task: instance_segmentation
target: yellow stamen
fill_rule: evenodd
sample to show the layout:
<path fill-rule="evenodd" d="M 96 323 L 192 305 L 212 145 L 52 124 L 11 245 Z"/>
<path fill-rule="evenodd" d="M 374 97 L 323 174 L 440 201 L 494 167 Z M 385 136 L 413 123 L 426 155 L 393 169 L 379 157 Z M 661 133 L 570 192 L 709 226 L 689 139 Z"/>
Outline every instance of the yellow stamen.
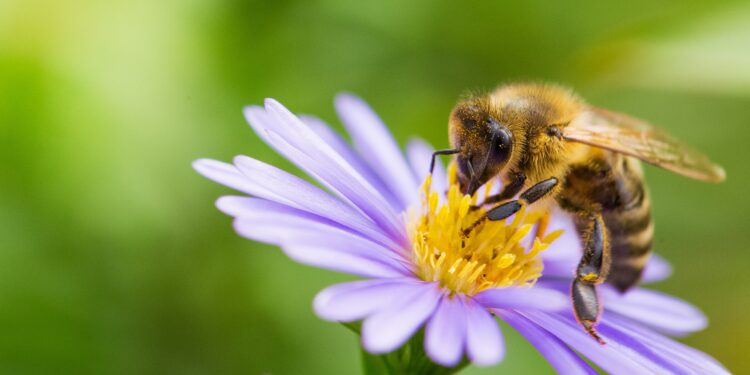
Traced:
<path fill-rule="evenodd" d="M 458 187 L 456 165 L 452 162 L 448 171 L 450 185 L 447 193 L 432 191 L 432 176 L 426 177 L 421 190 L 422 200 L 421 207 L 412 208 L 408 227 L 413 246 L 413 258 L 418 276 L 427 281 L 437 281 L 443 287 L 455 293 L 472 295 L 489 288 L 498 288 L 514 286 L 532 286 L 542 274 L 543 265 L 539 254 L 561 235 L 562 231 L 558 230 L 547 233 L 532 230 L 545 219 L 545 213 L 534 212 L 528 213 L 526 203 L 511 221 L 494 221 L 486 220 L 480 223 L 468 234 L 464 234 L 464 230 L 487 214 L 487 208 L 470 209 L 472 205 L 476 205 L 478 198 L 477 194 L 471 196 L 461 194 Z M 486 195 L 493 187 L 488 183 L 484 190 Z M 528 239 L 532 232 L 537 234 L 533 240 Z M 530 248 L 523 247 L 530 242 Z M 444 200 L 440 202 L 442 193 Z"/>

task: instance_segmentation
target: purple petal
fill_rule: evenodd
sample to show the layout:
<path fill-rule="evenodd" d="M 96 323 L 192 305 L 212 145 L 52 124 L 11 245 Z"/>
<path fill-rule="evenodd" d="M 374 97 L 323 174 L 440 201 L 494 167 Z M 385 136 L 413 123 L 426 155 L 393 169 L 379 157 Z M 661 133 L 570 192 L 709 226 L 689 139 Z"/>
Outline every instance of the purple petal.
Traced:
<path fill-rule="evenodd" d="M 623 294 L 608 284 L 601 284 L 597 288 L 603 307 L 607 312 L 616 313 L 664 333 L 680 336 L 705 328 L 707 321 L 702 312 L 688 303 L 670 295 L 642 288 L 634 288 Z M 537 285 L 569 294 L 570 286 L 570 281 L 564 280 L 545 280 L 537 282 Z"/>
<path fill-rule="evenodd" d="M 577 265 L 580 259 L 580 254 L 575 256 L 568 255 L 557 257 L 549 257 L 545 255 L 561 240 L 558 239 L 543 253 L 544 267 L 542 280 L 559 279 L 572 280 L 574 276 Z M 645 267 L 642 277 L 641 282 L 646 283 L 654 282 L 662 280 L 668 277 L 671 273 L 671 266 L 661 257 L 654 253 Z M 566 237 L 564 233 L 562 237 Z"/>
<path fill-rule="evenodd" d="M 605 308 L 668 334 L 680 336 L 706 328 L 707 320 L 700 310 L 686 302 L 666 294 L 641 288 L 633 289 L 624 294 L 620 294 L 613 288 L 606 285 L 599 288 Z"/>
<path fill-rule="evenodd" d="M 572 317 L 533 311 L 521 313 L 525 317 L 565 342 L 575 350 L 582 354 L 606 371 L 615 374 L 666 373 L 675 373 L 675 366 L 664 362 L 662 358 L 654 356 L 652 352 L 641 345 L 615 332 L 602 324 L 598 326 L 599 334 L 607 344 L 601 345 L 584 331 L 582 327 Z"/>
<path fill-rule="evenodd" d="M 197 172 L 205 177 L 221 184 L 250 195 L 259 196 L 270 193 L 251 181 L 233 165 L 222 162 L 209 159 L 200 159 L 193 162 L 193 167 Z"/>
<path fill-rule="evenodd" d="M 497 323 L 490 313 L 481 305 L 469 298 L 466 301 L 465 311 L 466 309 L 467 329 L 466 336 L 467 354 L 472 363 L 478 366 L 490 366 L 499 363 L 503 358 L 505 351 L 504 344 L 500 329 Z"/>
<path fill-rule="evenodd" d="M 256 218 L 241 218 L 235 219 L 234 227 L 239 234 L 250 239 L 277 244 L 293 259 L 304 264 L 370 277 L 395 277 L 411 274 L 406 261 L 400 256 L 376 243 L 340 228 L 318 221 L 296 215 L 285 215 L 279 211 L 271 214 L 268 210 L 263 216 Z"/>
<path fill-rule="evenodd" d="M 245 237 L 259 241 L 278 245 L 286 239 L 293 238 L 296 231 L 305 233 L 313 231 L 325 233 L 333 231 L 341 231 L 373 241 L 387 249 L 387 252 L 402 255 L 402 247 L 396 244 L 388 237 L 378 231 L 358 231 L 348 226 L 317 215 L 278 203 L 257 198 L 232 196 L 225 196 L 218 199 L 216 205 L 223 212 L 242 220 L 249 228 L 241 228 Z M 267 232 L 259 231 L 258 227 L 269 229 Z"/>
<path fill-rule="evenodd" d="M 433 283 L 423 284 L 418 292 L 414 294 L 405 295 L 402 303 L 394 304 L 388 309 L 377 313 L 364 320 L 362 327 L 362 344 L 367 351 L 374 354 L 380 354 L 392 351 L 398 348 L 412 336 L 433 312 L 441 296 L 438 286 Z"/>
<path fill-rule="evenodd" d="M 549 261 L 545 259 L 544 262 L 544 267 L 540 281 L 552 280 L 557 281 L 561 280 L 571 282 L 574 277 L 578 261 L 571 261 L 559 260 Z"/>
<path fill-rule="evenodd" d="M 546 249 L 542 254 L 544 261 L 567 262 L 573 264 L 574 270 L 582 254 L 582 248 L 581 241 L 574 223 L 570 214 L 556 207 L 552 212 L 547 232 L 559 229 L 563 229 L 563 234 Z"/>
<path fill-rule="evenodd" d="M 293 260 L 303 264 L 364 277 L 381 278 L 385 278 L 404 277 L 406 272 L 379 260 L 364 257 L 359 254 L 354 254 L 345 252 L 338 248 L 300 243 L 286 243 L 281 245 L 282 250 Z"/>
<path fill-rule="evenodd" d="M 517 287 L 488 289 L 477 294 L 472 298 L 486 308 L 504 308 L 524 310 L 528 309 L 548 311 L 555 311 L 569 308 L 569 302 L 566 295 L 557 291 L 539 286 L 529 288 L 525 287 Z"/>
<path fill-rule="evenodd" d="M 679 358 L 670 352 L 654 346 L 652 342 L 627 331 L 623 326 L 611 324 L 612 320 L 606 320 L 601 323 L 598 328 L 599 332 L 607 336 L 610 340 L 628 348 L 644 358 L 645 361 L 650 361 L 652 365 L 658 366 L 664 369 L 659 372 L 667 371 L 671 373 L 686 374 L 690 373 L 697 374 L 704 374 L 692 363 Z"/>
<path fill-rule="evenodd" d="M 453 297 L 443 296 L 440 303 L 427 324 L 425 330 L 425 348 L 426 352 L 433 362 L 446 367 L 454 367 L 459 363 L 463 355 L 464 346 L 466 334 L 466 317 L 463 304 L 459 297 Z"/>
<path fill-rule="evenodd" d="M 267 111 L 257 107 L 249 107 L 244 110 L 251 125 L 260 134 L 264 134 L 264 139 L 280 153 L 341 198 L 353 204 L 395 238 L 405 241 L 406 236 L 398 215 L 384 197 L 349 164 L 307 126 L 277 102 L 270 99 L 266 101 Z"/>
<path fill-rule="evenodd" d="M 402 207 L 407 207 L 418 199 L 418 184 L 410 170 L 399 147 L 382 121 L 369 106 L 360 99 L 352 95 L 343 94 L 337 96 L 335 100 L 335 106 L 338 114 L 352 138 L 355 147 L 372 169 L 390 189 L 400 200 Z"/>
<path fill-rule="evenodd" d="M 392 306 L 401 296 L 410 295 L 422 291 L 421 284 L 417 284 L 413 279 L 406 278 L 402 279 L 382 279 L 366 280 L 344 283 L 331 286 L 318 293 L 314 300 L 314 308 L 317 315 L 323 319 L 331 321 L 339 321 L 348 322 L 360 320 L 374 313 Z"/>
<path fill-rule="evenodd" d="M 643 272 L 642 277 L 642 282 L 646 283 L 657 282 L 665 279 L 672 275 L 672 268 L 668 261 L 656 254 L 652 254 Z"/>
<path fill-rule="evenodd" d="M 638 341 L 647 343 L 656 352 L 666 356 L 673 357 L 675 361 L 686 364 L 694 369 L 696 373 L 703 374 L 727 374 L 728 372 L 719 362 L 707 354 L 645 328 L 629 322 L 622 317 L 612 316 L 607 319 L 607 323 L 634 337 Z"/>
<path fill-rule="evenodd" d="M 596 374 L 598 373 L 574 352 L 562 341 L 537 325 L 527 319 L 521 315 L 510 310 L 504 310 L 499 312 L 503 320 L 504 320 L 525 337 L 548 361 L 557 372 L 561 374 Z"/>
<path fill-rule="evenodd" d="M 274 132 L 269 131 L 269 136 L 273 142 L 286 152 L 285 156 L 335 193 L 353 204 L 382 228 L 387 233 L 394 238 L 405 243 L 407 238 L 404 226 L 398 214 L 390 208 L 390 206 L 379 193 L 375 192 L 369 184 L 357 177 L 351 175 L 347 172 L 335 167 L 326 168 L 324 163 L 318 162 L 310 158 L 300 150 L 290 145 Z"/>
<path fill-rule="evenodd" d="M 275 167 L 246 156 L 237 156 L 234 160 L 236 167 L 246 178 L 246 185 L 255 187 L 255 196 L 286 204 L 293 207 L 330 219 L 335 222 L 342 224 L 379 241 L 384 241 L 387 237 L 378 226 L 355 209 L 308 182 Z"/>
<path fill-rule="evenodd" d="M 388 202 L 392 204 L 394 209 L 401 210 L 404 208 L 399 206 L 395 197 L 388 187 L 385 185 L 378 175 L 373 172 L 372 170 L 356 152 L 347 141 L 346 141 L 326 123 L 317 117 L 303 115 L 299 118 L 314 131 L 320 138 L 337 152 L 343 158 L 382 194 Z"/>
<path fill-rule="evenodd" d="M 412 139 L 407 145 L 407 156 L 414 174 L 418 181 L 424 181 L 429 171 L 429 167 L 431 163 L 434 148 L 426 142 L 420 139 Z M 441 160 L 438 157 L 435 164 L 432 181 L 432 190 L 440 193 L 439 198 L 444 198 L 443 192 L 448 191 L 448 181 L 445 169 Z"/>

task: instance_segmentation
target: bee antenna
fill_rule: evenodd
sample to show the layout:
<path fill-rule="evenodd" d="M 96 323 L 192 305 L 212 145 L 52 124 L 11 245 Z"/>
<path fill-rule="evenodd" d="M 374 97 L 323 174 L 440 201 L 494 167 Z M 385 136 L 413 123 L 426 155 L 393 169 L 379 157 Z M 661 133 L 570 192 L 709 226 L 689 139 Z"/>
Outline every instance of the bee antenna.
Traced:
<path fill-rule="evenodd" d="M 460 152 L 459 151 L 458 149 L 445 149 L 443 150 L 437 150 L 433 152 L 431 160 L 430 169 L 430 174 L 432 174 L 434 170 L 434 168 L 436 161 L 436 157 L 440 155 L 452 155 Z"/>

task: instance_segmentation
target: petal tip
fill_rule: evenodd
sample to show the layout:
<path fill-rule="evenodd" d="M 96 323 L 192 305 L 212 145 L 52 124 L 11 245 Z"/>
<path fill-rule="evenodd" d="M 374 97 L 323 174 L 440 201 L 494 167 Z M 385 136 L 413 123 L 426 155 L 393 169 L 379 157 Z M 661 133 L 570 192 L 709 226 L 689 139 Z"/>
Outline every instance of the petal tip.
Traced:
<path fill-rule="evenodd" d="M 269 111 L 275 111 L 290 112 L 285 106 L 275 99 L 271 98 L 268 98 L 264 99 L 264 105 L 266 110 Z"/>
<path fill-rule="evenodd" d="M 238 200 L 243 198 L 236 196 L 221 196 L 215 201 L 215 205 L 218 210 L 228 215 L 232 216 L 236 216 L 237 211 L 235 208 Z"/>
<path fill-rule="evenodd" d="M 199 158 L 201 159 L 194 160 L 191 164 L 192 168 L 199 173 L 202 174 L 205 169 L 208 168 L 210 163 L 214 162 L 214 160 L 205 158 Z"/>
<path fill-rule="evenodd" d="M 336 320 L 331 318 L 327 311 L 326 306 L 330 300 L 330 293 L 326 288 L 320 292 L 314 297 L 312 306 L 314 312 L 319 318 L 324 320 L 331 321 Z"/>

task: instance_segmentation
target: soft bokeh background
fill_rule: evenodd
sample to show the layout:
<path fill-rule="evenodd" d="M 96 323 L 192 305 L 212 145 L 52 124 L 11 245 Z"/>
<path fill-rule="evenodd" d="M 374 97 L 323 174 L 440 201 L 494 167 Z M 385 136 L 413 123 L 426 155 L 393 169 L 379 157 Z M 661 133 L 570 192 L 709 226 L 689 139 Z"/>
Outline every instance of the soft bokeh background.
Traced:
<path fill-rule="evenodd" d="M 401 143 L 418 134 L 438 146 L 446 146 L 446 117 L 457 98 L 468 89 L 488 89 L 498 83 L 521 79 L 557 81 L 572 86 L 593 103 L 651 120 L 703 150 L 727 168 L 729 179 L 722 185 L 701 184 L 651 167 L 648 171 L 657 225 L 656 249 L 675 264 L 675 275 L 655 288 L 679 295 L 703 308 L 710 319 L 710 328 L 683 340 L 714 355 L 736 373 L 750 372 L 746 349 L 750 344 L 750 252 L 748 245 L 750 102 L 750 5 L 741 1 L 573 1 L 458 2 L 406 1 L 348 2 L 332 0 L 301 1 L 65 1 L 1 0 L 0 11 L 0 373 L 216 374 L 221 373 L 325 374 L 358 372 L 359 366 L 355 337 L 343 327 L 315 319 L 310 306 L 316 290 L 346 277 L 294 264 L 273 248 L 240 239 L 231 231 L 230 220 L 212 207 L 215 198 L 230 191 L 200 177 L 189 166 L 199 156 L 228 160 L 240 152 L 289 167 L 251 132 L 241 116 L 241 107 L 273 96 L 298 112 L 315 113 L 335 123 L 331 102 L 335 92 L 349 90 L 366 98 L 390 125 Z M 493 369 L 471 369 L 465 373 L 544 373 L 552 370 L 520 337 L 507 328 L 508 360 Z"/>

